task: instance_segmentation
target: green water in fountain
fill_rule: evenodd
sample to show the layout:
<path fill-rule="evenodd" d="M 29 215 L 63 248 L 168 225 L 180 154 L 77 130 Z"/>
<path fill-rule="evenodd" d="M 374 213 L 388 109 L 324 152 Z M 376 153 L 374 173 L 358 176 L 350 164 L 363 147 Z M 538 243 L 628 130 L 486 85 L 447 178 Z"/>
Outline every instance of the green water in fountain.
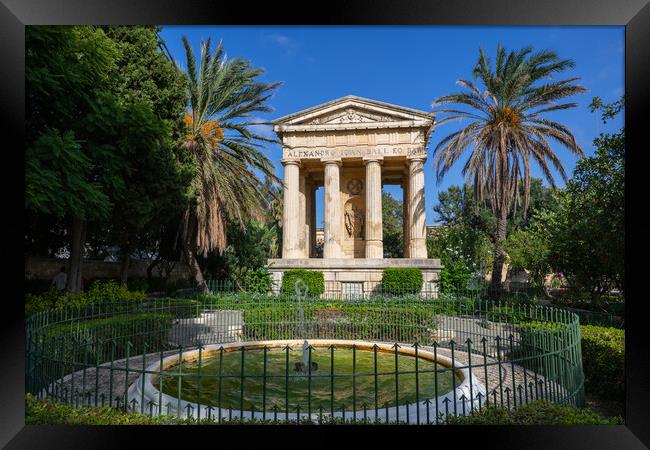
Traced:
<path fill-rule="evenodd" d="M 245 350 L 243 368 L 243 399 L 242 394 L 242 351 L 223 353 L 221 392 L 220 396 L 220 355 L 203 358 L 200 371 L 197 360 L 170 367 L 162 377 L 162 391 L 168 395 L 192 402 L 226 408 L 261 411 L 263 406 L 264 380 L 264 350 Z M 337 348 L 334 352 L 334 369 L 332 378 L 331 350 L 327 348 L 314 348 L 312 352 L 312 361 L 318 363 L 318 369 L 311 373 L 311 406 L 314 413 L 320 406 L 325 411 L 330 410 L 333 390 L 334 408 L 340 411 L 343 405 L 350 411 L 355 396 L 357 409 L 362 411 L 364 402 L 370 410 L 375 408 L 375 391 L 379 408 L 396 405 L 396 365 L 394 353 L 377 352 L 377 389 L 375 390 L 375 367 L 374 352 L 357 350 L 353 359 L 353 349 Z M 275 404 L 280 411 L 284 411 L 287 395 L 290 411 L 295 412 L 298 405 L 303 412 L 307 410 L 310 388 L 310 377 L 305 373 L 294 371 L 295 363 L 302 361 L 302 350 L 290 350 L 287 378 L 286 350 L 282 349 L 269 349 L 267 353 L 266 410 L 271 412 Z M 461 381 L 452 370 L 433 362 L 418 358 L 418 370 L 417 381 L 420 401 L 449 392 L 452 388 L 452 377 L 456 377 L 455 382 L 457 387 Z M 397 355 L 397 401 L 400 405 L 416 402 L 416 358 L 406 355 Z M 160 377 L 154 377 L 154 385 L 160 389 Z"/>

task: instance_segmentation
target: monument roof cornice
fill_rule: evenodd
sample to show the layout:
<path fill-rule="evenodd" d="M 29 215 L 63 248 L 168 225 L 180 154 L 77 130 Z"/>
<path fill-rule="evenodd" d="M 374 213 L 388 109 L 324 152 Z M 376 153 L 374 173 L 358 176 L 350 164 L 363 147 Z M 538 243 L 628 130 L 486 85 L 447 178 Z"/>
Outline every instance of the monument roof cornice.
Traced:
<path fill-rule="evenodd" d="M 275 131 L 280 134 L 285 132 L 343 130 L 393 128 L 433 128 L 435 116 L 433 113 L 360 97 L 348 95 L 277 119 L 273 121 Z"/>
<path fill-rule="evenodd" d="M 390 121 L 374 123 L 373 122 L 365 123 L 328 124 L 318 125 L 311 124 L 307 125 L 275 125 L 273 130 L 280 133 L 293 132 L 326 131 L 364 130 L 381 129 L 416 128 L 428 128 L 432 126 L 432 121 L 420 120 L 408 120 L 406 121 Z"/>

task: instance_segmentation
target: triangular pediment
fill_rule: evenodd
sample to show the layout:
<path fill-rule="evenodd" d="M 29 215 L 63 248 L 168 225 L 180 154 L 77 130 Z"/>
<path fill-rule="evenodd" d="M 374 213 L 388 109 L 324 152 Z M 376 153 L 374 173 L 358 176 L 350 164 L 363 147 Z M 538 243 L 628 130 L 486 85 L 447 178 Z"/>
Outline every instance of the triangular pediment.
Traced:
<path fill-rule="evenodd" d="M 424 120 L 433 121 L 433 114 L 427 112 L 354 96 L 348 96 L 300 111 L 273 121 L 277 125 L 323 125 L 356 124 L 383 122 L 394 122 Z"/>
<path fill-rule="evenodd" d="M 336 124 L 359 123 L 384 122 L 404 120 L 403 118 L 394 115 L 377 113 L 363 108 L 349 106 L 345 109 L 341 108 L 329 113 L 318 115 L 314 117 L 304 119 L 293 123 L 298 124 L 310 124 L 314 125 L 323 124 Z"/>

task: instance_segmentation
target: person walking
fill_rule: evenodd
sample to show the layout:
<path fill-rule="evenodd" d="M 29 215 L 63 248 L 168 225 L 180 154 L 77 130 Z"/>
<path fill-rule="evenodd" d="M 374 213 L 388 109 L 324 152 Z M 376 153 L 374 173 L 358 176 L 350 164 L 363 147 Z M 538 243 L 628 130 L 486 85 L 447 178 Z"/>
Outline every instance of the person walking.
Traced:
<path fill-rule="evenodd" d="M 61 267 L 60 272 L 55 275 L 52 281 L 51 286 L 54 286 L 57 292 L 61 292 L 65 290 L 67 283 L 67 276 L 65 267 Z"/>

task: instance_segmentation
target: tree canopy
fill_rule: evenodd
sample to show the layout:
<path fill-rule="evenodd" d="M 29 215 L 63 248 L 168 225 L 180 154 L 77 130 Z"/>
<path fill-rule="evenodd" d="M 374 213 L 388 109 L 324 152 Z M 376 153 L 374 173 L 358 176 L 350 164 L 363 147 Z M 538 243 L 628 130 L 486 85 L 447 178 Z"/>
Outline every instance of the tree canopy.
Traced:
<path fill-rule="evenodd" d="M 177 152 L 182 110 L 185 102 L 183 76 L 160 51 L 157 29 L 150 27 L 102 27 L 90 26 L 60 27 L 35 26 L 26 28 L 26 97 L 27 101 L 26 210 L 36 220 L 48 225 L 31 229 L 47 235 L 47 226 L 65 227 L 70 255 L 71 272 L 68 280 L 69 290 L 78 291 L 87 233 L 114 234 L 113 244 L 123 245 L 145 229 L 156 216 L 168 214 L 184 202 L 189 161 Z M 26 245 L 31 246 L 35 237 L 29 237 Z"/>
<path fill-rule="evenodd" d="M 616 133 L 602 134 L 593 141 L 596 148 L 594 156 L 583 159 L 577 163 L 572 179 L 568 182 L 565 190 L 558 194 L 558 210 L 540 214 L 539 219 L 548 238 L 550 264 L 557 270 L 563 272 L 572 287 L 590 292 L 594 301 L 602 294 L 615 287 L 624 291 L 625 272 L 624 261 L 625 237 L 625 133 L 623 129 Z M 594 110 L 602 109 L 604 121 L 621 112 L 623 99 L 613 104 L 602 105 L 595 101 Z"/>

